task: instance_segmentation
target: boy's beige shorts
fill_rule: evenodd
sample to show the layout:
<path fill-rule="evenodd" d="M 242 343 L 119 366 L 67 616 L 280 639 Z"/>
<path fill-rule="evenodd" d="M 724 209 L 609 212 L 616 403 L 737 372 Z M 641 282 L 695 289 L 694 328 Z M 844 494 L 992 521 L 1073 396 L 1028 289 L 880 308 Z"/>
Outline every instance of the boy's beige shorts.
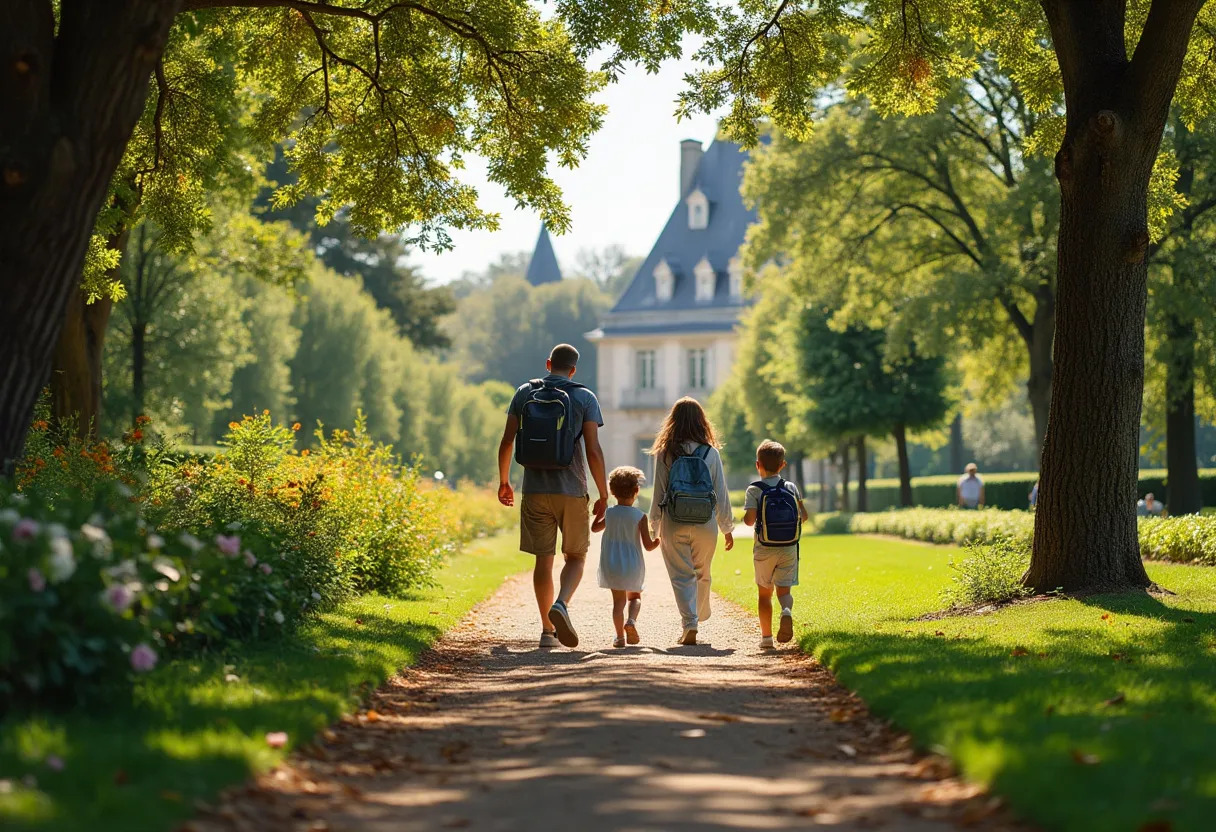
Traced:
<path fill-rule="evenodd" d="M 566 557 L 581 558 L 587 556 L 590 540 L 590 503 L 587 495 L 577 497 L 567 495 L 524 493 L 521 504 L 520 550 L 538 556 L 554 556 L 557 550 L 557 536 L 560 529 L 562 542 L 561 550 Z"/>

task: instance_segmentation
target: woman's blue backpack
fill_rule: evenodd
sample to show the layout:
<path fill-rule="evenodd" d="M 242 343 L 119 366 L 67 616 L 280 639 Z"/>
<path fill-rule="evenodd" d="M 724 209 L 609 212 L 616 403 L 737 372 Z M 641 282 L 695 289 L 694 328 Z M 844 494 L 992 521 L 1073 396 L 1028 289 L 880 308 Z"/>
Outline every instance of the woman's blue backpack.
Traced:
<path fill-rule="evenodd" d="M 711 472 L 706 461 L 709 451 L 709 445 L 702 445 L 691 454 L 681 455 L 674 460 L 669 471 L 666 492 L 662 506 L 665 513 L 676 523 L 702 526 L 713 518 L 716 505 L 716 499 Z"/>
<path fill-rule="evenodd" d="M 767 485 L 762 480 L 751 484 L 760 489 L 761 493 L 758 503 L 755 530 L 755 540 L 759 543 L 770 546 L 786 546 L 798 543 L 801 532 L 801 515 L 797 498 L 787 486 L 785 479 L 779 478 L 776 485 Z"/>

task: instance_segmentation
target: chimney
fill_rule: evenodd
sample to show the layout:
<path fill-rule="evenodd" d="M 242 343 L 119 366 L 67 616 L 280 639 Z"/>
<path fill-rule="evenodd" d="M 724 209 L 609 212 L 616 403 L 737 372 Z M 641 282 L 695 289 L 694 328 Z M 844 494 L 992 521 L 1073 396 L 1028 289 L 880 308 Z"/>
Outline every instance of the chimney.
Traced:
<path fill-rule="evenodd" d="M 680 142 L 680 196 L 681 200 L 690 193 L 703 152 L 701 141 L 693 139 L 685 139 Z"/>

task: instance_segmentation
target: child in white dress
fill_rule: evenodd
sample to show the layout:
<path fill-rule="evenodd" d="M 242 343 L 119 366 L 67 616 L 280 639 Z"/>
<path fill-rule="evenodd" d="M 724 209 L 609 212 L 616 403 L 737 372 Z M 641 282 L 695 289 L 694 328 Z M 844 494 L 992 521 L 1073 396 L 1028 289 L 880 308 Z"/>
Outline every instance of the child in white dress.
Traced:
<path fill-rule="evenodd" d="M 617 634 L 612 646 L 619 648 L 641 642 L 636 625 L 645 578 L 645 565 L 642 547 L 649 551 L 659 547 L 658 538 L 651 538 L 646 515 L 634 505 L 644 477 L 643 471 L 627 466 L 614 469 L 609 476 L 609 489 L 617 503 L 608 509 L 603 517 L 592 524 L 592 532 L 605 532 L 601 541 L 598 575 L 599 587 L 611 589 L 613 601 L 613 623 Z M 624 614 L 627 602 L 629 609 L 628 619 Z"/>

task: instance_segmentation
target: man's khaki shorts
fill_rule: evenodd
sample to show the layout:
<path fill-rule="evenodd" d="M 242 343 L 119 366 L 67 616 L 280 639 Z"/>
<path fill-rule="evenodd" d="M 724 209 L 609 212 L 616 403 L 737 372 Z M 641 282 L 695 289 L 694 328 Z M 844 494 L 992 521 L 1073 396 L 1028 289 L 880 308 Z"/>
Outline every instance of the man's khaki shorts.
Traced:
<path fill-rule="evenodd" d="M 556 494 L 534 494 L 524 493 L 521 502 L 521 517 L 520 550 L 538 556 L 555 556 L 557 549 L 557 536 L 560 528 L 562 540 L 562 551 L 565 556 L 573 558 L 584 558 L 588 552 L 590 539 L 590 503 L 587 494 L 579 497 Z"/>

